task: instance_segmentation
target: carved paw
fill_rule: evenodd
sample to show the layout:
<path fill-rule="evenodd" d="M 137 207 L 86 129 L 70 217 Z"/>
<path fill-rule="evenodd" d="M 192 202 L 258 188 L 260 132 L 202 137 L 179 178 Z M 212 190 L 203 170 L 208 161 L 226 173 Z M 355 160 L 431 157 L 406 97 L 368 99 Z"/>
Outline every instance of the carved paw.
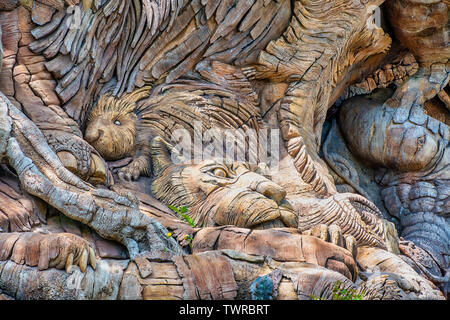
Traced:
<path fill-rule="evenodd" d="M 94 250 L 90 246 L 89 242 L 73 234 L 57 234 L 49 243 L 49 249 L 53 245 L 59 248 L 57 257 L 54 261 L 50 261 L 52 266 L 59 268 L 65 268 L 68 273 L 73 265 L 78 266 L 83 273 L 86 269 L 88 264 L 94 269 L 96 268 L 96 258 Z"/>
<path fill-rule="evenodd" d="M 344 235 L 340 227 L 336 225 L 332 225 L 328 226 L 324 224 L 319 224 L 313 228 L 304 232 L 302 234 L 313 236 L 325 241 L 332 243 L 346 249 L 351 252 L 353 257 L 356 257 L 357 251 L 356 239 L 351 235 Z"/>
<path fill-rule="evenodd" d="M 36 201 L 27 195 L 21 192 L 19 184 L 5 176 L 0 177 L 0 232 L 26 232 L 31 230 L 31 227 L 39 223 L 39 219 L 36 214 L 38 210 Z"/>
<path fill-rule="evenodd" d="M 137 180 L 140 176 L 141 174 L 149 172 L 148 171 L 149 163 L 147 159 L 144 157 L 139 157 L 131 162 L 130 164 L 118 170 L 118 176 L 120 180 L 128 181 Z"/>
<path fill-rule="evenodd" d="M 254 80 L 255 79 L 257 74 L 257 70 L 256 66 L 247 66 L 249 67 L 244 67 L 241 69 L 244 75 L 250 80 Z"/>
<path fill-rule="evenodd" d="M 35 216 L 32 215 L 32 211 L 29 211 L 19 203 L 12 201 L 8 201 L 9 207 L 3 207 L 3 209 L 0 209 L 0 232 L 6 232 L 10 231 L 15 232 L 19 232 L 30 231 L 32 226 L 38 222 Z M 0 203 L 3 203 L 4 198 L 2 194 L 0 194 Z"/>
<path fill-rule="evenodd" d="M 47 139 L 49 144 L 56 153 L 63 164 L 67 169 L 83 179 L 93 184 L 104 184 L 109 182 L 107 166 L 105 162 L 91 145 L 79 137 L 78 136 L 63 132 L 46 132 Z"/>
<path fill-rule="evenodd" d="M 271 77 L 275 76 L 275 73 L 269 68 L 263 65 L 254 65 L 250 66 L 247 66 L 242 68 L 241 70 L 248 80 L 263 79 L 271 78 Z"/>
<path fill-rule="evenodd" d="M 84 273 L 89 263 L 95 270 L 96 266 L 96 257 L 94 251 L 90 246 L 89 242 L 76 235 L 66 233 L 54 234 L 44 234 L 29 232 L 25 233 L 14 233 L 0 234 L 0 260 L 5 260 L 9 259 L 18 264 L 25 264 L 32 267 L 38 267 L 39 270 L 45 270 L 50 268 L 63 269 L 69 272 L 73 265 L 79 266 L 80 270 Z"/>

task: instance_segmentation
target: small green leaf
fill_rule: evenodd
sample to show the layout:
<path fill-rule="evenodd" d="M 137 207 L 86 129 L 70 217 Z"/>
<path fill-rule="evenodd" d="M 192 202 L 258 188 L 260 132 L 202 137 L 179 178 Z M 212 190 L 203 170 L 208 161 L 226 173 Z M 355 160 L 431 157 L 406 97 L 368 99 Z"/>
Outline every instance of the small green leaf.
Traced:
<path fill-rule="evenodd" d="M 187 222 L 188 222 L 189 225 L 193 227 L 195 227 L 195 224 L 191 218 L 191 217 L 185 214 L 182 214 L 183 219 Z"/>
<path fill-rule="evenodd" d="M 194 222 L 189 215 L 185 214 L 188 210 L 187 206 L 184 206 L 180 208 L 170 205 L 167 206 L 181 218 L 185 220 L 190 226 L 195 227 L 195 223 Z"/>

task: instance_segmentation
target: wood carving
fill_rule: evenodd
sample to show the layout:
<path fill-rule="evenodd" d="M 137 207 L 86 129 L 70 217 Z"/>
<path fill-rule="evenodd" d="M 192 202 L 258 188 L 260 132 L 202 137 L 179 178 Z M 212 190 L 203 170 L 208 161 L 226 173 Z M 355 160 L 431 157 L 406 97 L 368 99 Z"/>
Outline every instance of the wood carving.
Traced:
<path fill-rule="evenodd" d="M 437 283 L 446 283 L 448 276 L 445 271 L 450 267 L 446 253 L 449 249 L 449 241 L 447 237 L 448 221 L 448 212 L 447 195 L 449 186 L 448 181 L 448 166 L 449 158 L 446 137 L 449 133 L 449 126 L 425 114 L 420 105 L 414 105 L 407 121 L 399 122 L 394 119 L 396 112 L 394 108 L 384 105 L 384 100 L 374 95 L 370 98 L 354 97 L 345 103 L 340 114 L 339 126 L 350 151 L 356 158 L 363 159 L 377 169 L 373 172 L 381 199 L 390 215 L 399 221 L 400 235 L 406 240 L 411 241 L 422 249 L 417 255 L 422 255 L 418 262 L 424 271 L 429 270 Z M 356 128 L 360 134 L 357 139 L 349 136 Z M 360 152 L 365 149 L 364 156 Z"/>
<path fill-rule="evenodd" d="M 446 299 L 450 288 L 449 257 L 449 83 L 448 1 L 407 0 L 223 0 L 32 0 L 0 2 L 0 255 L 0 299 L 298 299 L 333 299 L 333 289 L 351 289 L 365 299 Z M 377 25 L 373 19 L 374 12 L 381 13 L 383 24 Z"/>

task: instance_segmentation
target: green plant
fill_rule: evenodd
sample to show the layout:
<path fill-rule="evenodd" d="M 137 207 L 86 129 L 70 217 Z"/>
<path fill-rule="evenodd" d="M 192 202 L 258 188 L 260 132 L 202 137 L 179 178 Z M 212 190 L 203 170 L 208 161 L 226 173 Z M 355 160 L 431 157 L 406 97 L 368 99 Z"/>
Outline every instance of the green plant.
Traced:
<path fill-rule="evenodd" d="M 332 292 L 332 299 L 330 300 L 362 300 L 364 297 L 364 291 L 358 293 L 356 289 L 347 288 L 349 289 L 341 289 L 340 287 L 342 283 L 339 280 L 335 282 Z M 326 300 L 323 298 L 317 297 L 314 295 L 312 295 L 312 299 L 315 300 Z"/>
<path fill-rule="evenodd" d="M 192 249 L 192 243 L 193 239 L 192 235 L 186 235 L 185 238 L 186 241 L 191 249 Z"/>
<path fill-rule="evenodd" d="M 168 207 L 177 214 L 177 216 L 186 221 L 191 227 L 195 227 L 195 223 L 194 222 L 189 215 L 185 214 L 188 212 L 188 208 L 185 206 L 184 206 L 180 208 L 174 207 L 176 206 L 169 205 Z M 186 235 L 184 239 L 187 243 L 192 250 L 192 243 L 193 239 L 192 235 Z"/>
<path fill-rule="evenodd" d="M 187 222 L 190 226 L 195 227 L 195 224 L 189 215 L 186 214 L 187 211 L 188 213 L 188 208 L 185 206 L 178 208 L 174 206 L 170 205 L 167 206 L 173 211 L 181 218 Z"/>

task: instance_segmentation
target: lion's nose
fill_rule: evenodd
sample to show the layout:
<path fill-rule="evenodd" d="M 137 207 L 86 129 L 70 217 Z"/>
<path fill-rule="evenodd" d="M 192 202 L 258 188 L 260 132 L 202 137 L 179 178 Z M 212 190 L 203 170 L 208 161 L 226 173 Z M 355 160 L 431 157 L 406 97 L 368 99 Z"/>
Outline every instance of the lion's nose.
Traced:
<path fill-rule="evenodd" d="M 271 182 L 265 182 L 261 184 L 257 187 L 257 191 L 265 196 L 270 199 L 274 200 L 277 204 L 281 204 L 281 202 L 285 199 L 286 193 L 286 191 L 282 188 L 276 184 Z"/>
<path fill-rule="evenodd" d="M 103 132 L 103 130 L 101 129 L 92 129 L 88 128 L 85 133 L 85 140 L 89 142 L 90 143 L 92 143 L 96 141 L 102 136 Z"/>

